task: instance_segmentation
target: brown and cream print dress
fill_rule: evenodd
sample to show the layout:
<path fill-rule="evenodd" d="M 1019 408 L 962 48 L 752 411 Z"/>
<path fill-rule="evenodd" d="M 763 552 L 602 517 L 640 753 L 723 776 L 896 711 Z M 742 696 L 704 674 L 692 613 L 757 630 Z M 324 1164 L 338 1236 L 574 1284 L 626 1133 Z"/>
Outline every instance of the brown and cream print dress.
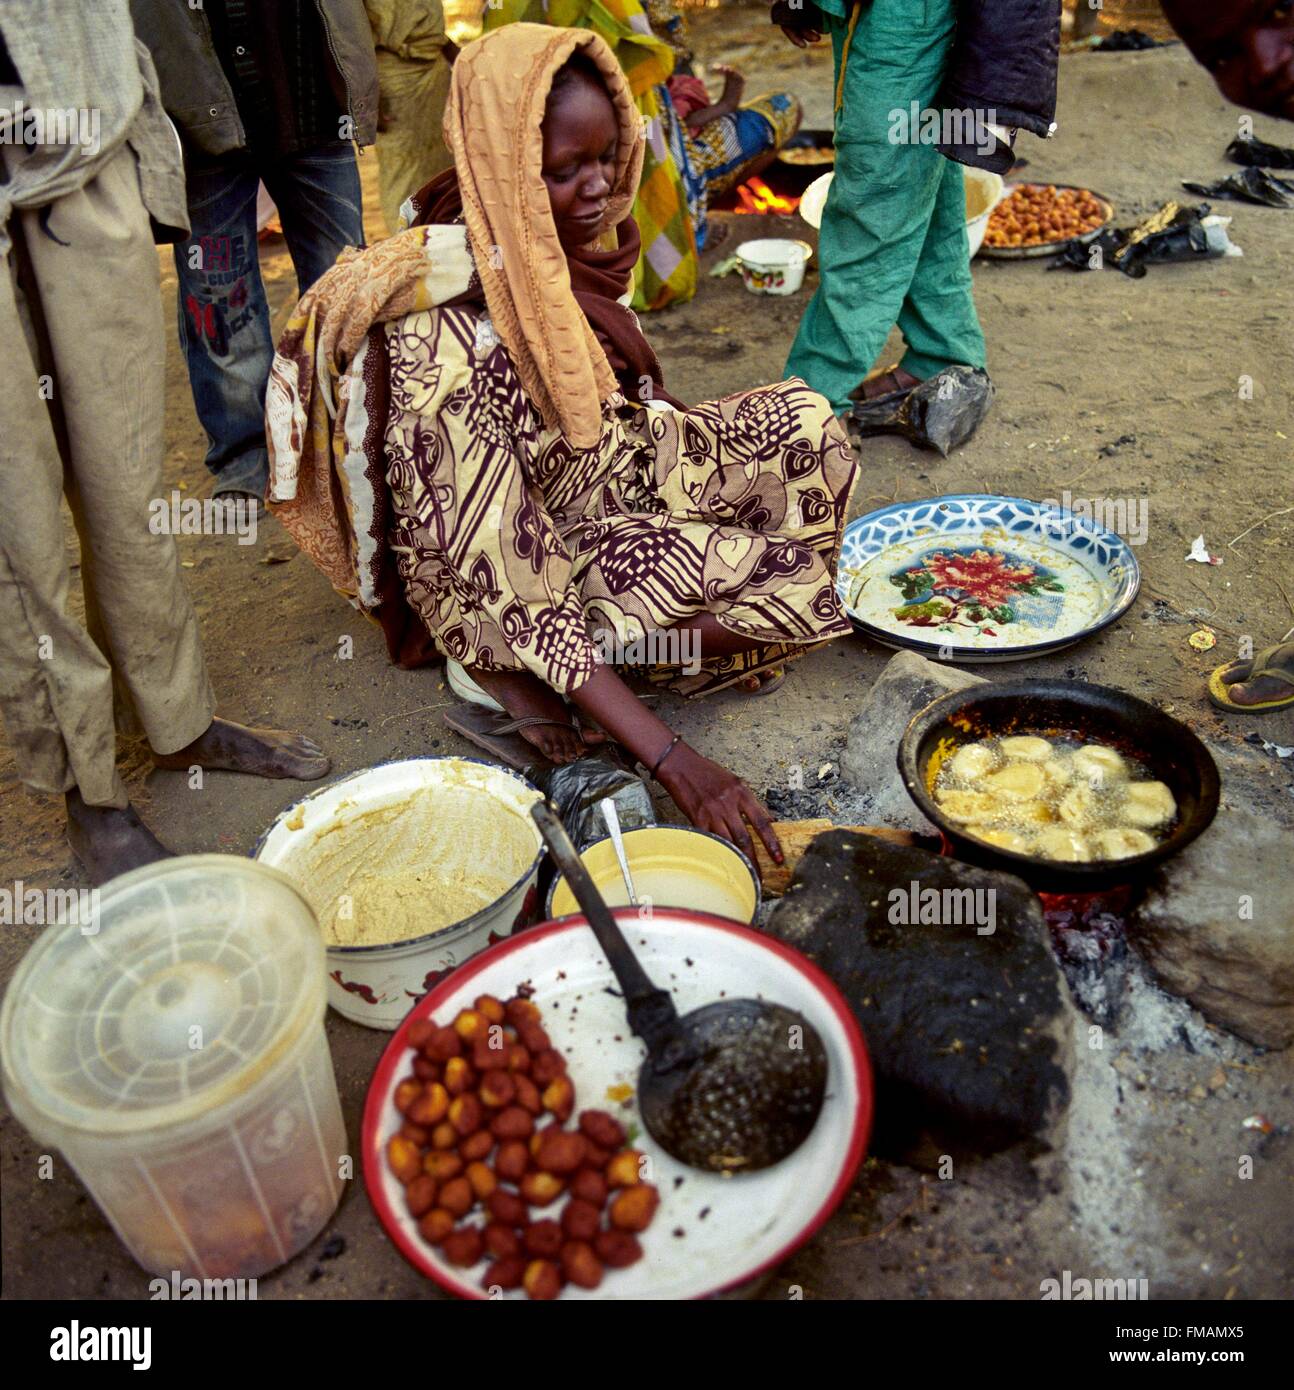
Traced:
<path fill-rule="evenodd" d="M 576 450 L 530 404 L 507 352 L 478 308 L 446 307 L 409 314 L 387 325 L 391 404 L 385 438 L 388 480 L 395 517 L 391 538 L 409 601 L 446 655 L 471 668 L 529 670 L 562 694 L 578 688 L 604 659 L 609 631 L 622 649 L 702 612 L 765 645 L 754 651 L 703 663 L 699 672 L 653 668 L 647 676 L 683 694 L 704 694 L 801 654 L 806 647 L 851 631 L 835 593 L 834 570 L 855 466 L 849 444 L 826 399 L 795 378 L 686 409 L 643 407 L 614 396 L 604 407 L 602 437 L 593 449 Z"/>

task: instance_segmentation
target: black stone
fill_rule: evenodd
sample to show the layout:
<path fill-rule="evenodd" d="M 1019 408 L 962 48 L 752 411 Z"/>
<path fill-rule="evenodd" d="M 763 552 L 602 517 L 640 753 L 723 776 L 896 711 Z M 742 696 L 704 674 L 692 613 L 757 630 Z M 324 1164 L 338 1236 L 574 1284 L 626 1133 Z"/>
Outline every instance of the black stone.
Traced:
<path fill-rule="evenodd" d="M 896 1158 L 933 1140 L 946 1153 L 991 1153 L 1024 1139 L 1045 1145 L 1050 1127 L 1068 1102 L 1075 1016 L 1049 945 L 1040 902 L 1020 879 L 854 832 L 831 831 L 816 838 L 802 860 L 790 889 L 771 914 L 767 931 L 813 958 L 839 985 L 864 1030 L 877 1085 L 873 1151 Z M 892 889 L 908 897 L 914 884 L 920 889 L 994 890 L 994 931 L 980 936 L 974 923 L 906 924 Z"/>

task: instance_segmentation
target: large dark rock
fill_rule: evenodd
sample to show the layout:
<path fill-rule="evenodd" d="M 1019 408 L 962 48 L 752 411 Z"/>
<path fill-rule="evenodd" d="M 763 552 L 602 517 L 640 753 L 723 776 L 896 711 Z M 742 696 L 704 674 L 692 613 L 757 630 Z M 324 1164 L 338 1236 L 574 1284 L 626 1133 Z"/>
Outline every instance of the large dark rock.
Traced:
<path fill-rule="evenodd" d="M 768 931 L 812 957 L 839 985 L 862 1025 L 875 1073 L 877 1101 L 873 1149 L 892 1157 L 909 1153 L 924 1139 L 933 1139 L 939 1153 L 993 1152 L 1025 1138 L 1048 1143 L 1068 1101 L 1076 1016 L 1049 946 L 1039 901 L 1021 880 L 855 832 L 835 831 L 817 837 L 804 857 L 790 889 L 769 917 Z M 914 896 L 919 915 L 938 915 L 939 921 L 911 921 Z M 944 897 L 945 890 L 968 890 L 976 896 Z"/>

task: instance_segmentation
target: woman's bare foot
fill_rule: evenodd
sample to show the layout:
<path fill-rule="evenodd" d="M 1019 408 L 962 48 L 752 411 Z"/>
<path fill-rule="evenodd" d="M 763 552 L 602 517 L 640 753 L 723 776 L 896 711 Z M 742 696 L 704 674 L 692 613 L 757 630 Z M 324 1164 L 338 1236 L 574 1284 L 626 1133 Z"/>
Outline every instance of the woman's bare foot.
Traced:
<path fill-rule="evenodd" d="M 877 399 L 883 396 L 910 390 L 920 383 L 919 379 L 901 367 L 897 366 L 865 380 L 862 385 L 862 399 L 867 400 Z"/>
<path fill-rule="evenodd" d="M 163 845 L 140 819 L 132 806 L 122 808 L 89 806 L 76 788 L 65 795 L 67 814 L 67 839 L 74 854 L 95 886 L 131 870 L 175 855 Z"/>
<path fill-rule="evenodd" d="M 271 778 L 314 780 L 325 775 L 331 767 L 331 761 L 321 748 L 310 739 L 294 732 L 248 727 L 217 717 L 203 734 L 184 748 L 169 754 L 152 753 L 155 765 L 162 769 L 183 770 L 195 765 L 212 770 L 224 770 Z"/>
<path fill-rule="evenodd" d="M 572 712 L 559 695 L 530 672 L 488 672 L 470 667 L 467 673 L 515 719 L 534 717 L 553 720 L 554 723 L 529 726 L 517 731 L 553 764 L 566 764 L 584 756 L 588 745 L 605 742 L 606 734 L 594 730 L 576 729 L 572 724 Z"/>
<path fill-rule="evenodd" d="M 736 688 L 745 693 L 755 695 L 764 695 L 771 694 L 783 684 L 786 678 L 786 667 L 776 667 L 765 671 L 750 674 L 737 683 Z"/>

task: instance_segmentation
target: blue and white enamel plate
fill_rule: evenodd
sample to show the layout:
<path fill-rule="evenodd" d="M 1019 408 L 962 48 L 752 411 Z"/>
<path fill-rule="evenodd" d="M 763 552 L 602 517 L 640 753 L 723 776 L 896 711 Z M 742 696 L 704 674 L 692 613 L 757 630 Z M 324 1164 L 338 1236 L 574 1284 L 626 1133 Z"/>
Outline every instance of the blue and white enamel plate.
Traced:
<path fill-rule="evenodd" d="M 1058 651 L 1111 624 L 1127 611 L 1140 589 L 1140 569 L 1131 547 L 1118 532 L 1076 509 L 1011 497 L 965 494 L 894 504 L 856 519 L 844 531 L 836 590 L 856 630 L 885 645 L 963 664 L 1013 661 Z M 1122 527 L 1117 509 L 1133 505 L 1104 500 L 1105 518 Z"/>

